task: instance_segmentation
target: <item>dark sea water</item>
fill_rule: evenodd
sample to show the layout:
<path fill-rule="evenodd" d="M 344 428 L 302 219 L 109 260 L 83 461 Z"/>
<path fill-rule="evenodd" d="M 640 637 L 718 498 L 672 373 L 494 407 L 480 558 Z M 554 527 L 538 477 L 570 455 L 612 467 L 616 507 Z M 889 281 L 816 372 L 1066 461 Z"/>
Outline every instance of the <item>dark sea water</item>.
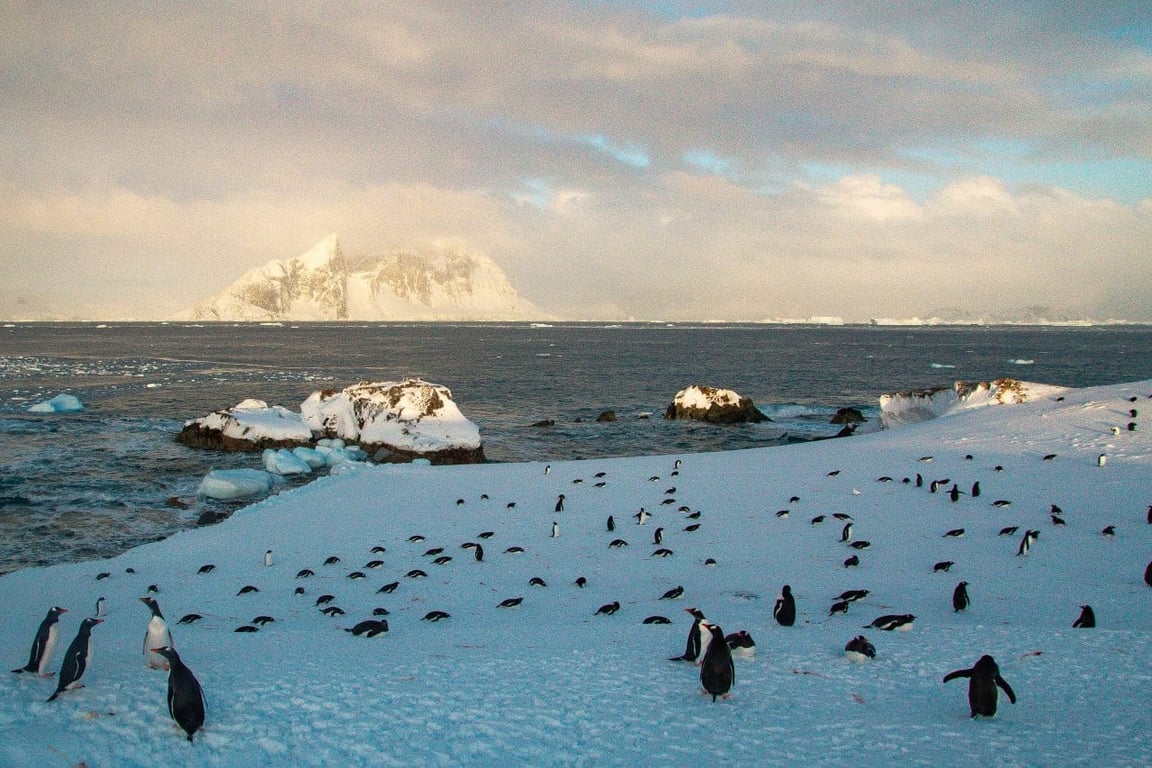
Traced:
<path fill-rule="evenodd" d="M 406 324 L 196 325 L 174 324 L 22 324 L 0 327 L 0 573 L 26 566 L 108 556 L 194 524 L 200 513 L 221 503 L 194 498 L 199 481 L 211 468 L 260 467 L 259 454 L 224 454 L 193 450 L 172 441 L 184 422 L 251 397 L 296 409 L 311 392 L 367 380 L 394 380 L 415 376 L 449 387 L 462 412 L 479 427 L 489 461 L 551 460 L 737 449 L 833 435 L 840 429 L 827 422 L 839 407 L 855 406 L 875 423 L 878 396 L 890 391 L 1004 377 L 1078 387 L 1152 378 L 1152 327 L 828 327 L 756 325 L 568 324 L 543 327 L 526 324 Z M 678 390 L 694 383 L 729 388 L 751 398 L 774 421 L 757 425 L 719 426 L 662 420 L 663 411 Z M 27 408 L 64 391 L 80 398 L 86 410 L 75 414 L 31 414 Z M 596 415 L 613 409 L 618 421 L 596 424 Z M 194 502 L 187 509 L 167 502 L 174 497 Z M 553 427 L 530 426 L 543 419 L 556 421 Z"/>

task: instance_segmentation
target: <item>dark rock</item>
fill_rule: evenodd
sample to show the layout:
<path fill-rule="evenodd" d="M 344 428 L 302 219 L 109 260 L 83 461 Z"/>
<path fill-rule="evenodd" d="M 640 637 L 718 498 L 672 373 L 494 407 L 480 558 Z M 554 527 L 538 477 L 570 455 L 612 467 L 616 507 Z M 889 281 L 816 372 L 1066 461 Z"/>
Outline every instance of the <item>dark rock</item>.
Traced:
<path fill-rule="evenodd" d="M 695 385 L 678 393 L 665 411 L 665 420 L 692 419 L 718 424 L 749 423 L 758 423 L 770 420 L 755 407 L 751 399 L 739 395 L 733 391 Z"/>
<path fill-rule="evenodd" d="M 597 416 L 596 421 L 600 423 L 607 422 L 615 422 L 617 418 L 615 412 L 612 410 L 605 410 Z"/>
<path fill-rule="evenodd" d="M 555 426 L 555 420 L 545 419 L 531 424 L 532 427 L 550 427 Z"/>
<path fill-rule="evenodd" d="M 181 431 L 176 437 L 176 442 L 193 448 L 234 452 L 261 452 L 268 448 L 290 448 L 311 445 L 312 440 L 288 440 L 264 438 L 237 438 L 227 435 L 220 429 L 208 427 L 194 420 L 185 424 Z"/>
<path fill-rule="evenodd" d="M 864 423 L 866 420 L 862 413 L 859 409 L 852 407 L 845 407 L 839 409 L 830 422 L 832 424 L 855 424 Z"/>

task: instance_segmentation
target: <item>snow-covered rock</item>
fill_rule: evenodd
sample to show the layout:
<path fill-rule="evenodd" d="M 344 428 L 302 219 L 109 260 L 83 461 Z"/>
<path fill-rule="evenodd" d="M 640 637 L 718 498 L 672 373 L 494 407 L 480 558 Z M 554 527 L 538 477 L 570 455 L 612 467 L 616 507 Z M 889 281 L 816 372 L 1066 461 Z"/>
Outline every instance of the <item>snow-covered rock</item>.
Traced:
<path fill-rule="evenodd" d="M 334 233 L 302 255 L 286 260 L 274 260 L 250 271 L 212 297 L 180 315 L 180 319 L 244 321 L 396 320 L 415 321 L 454 320 L 516 320 L 547 319 L 547 314 L 520 297 L 498 265 L 483 254 L 448 248 L 432 252 L 398 251 L 379 256 L 356 260 L 346 257 Z"/>
<path fill-rule="evenodd" d="M 423 456 L 438 464 L 477 463 L 485 460 L 478 427 L 463 415 L 452 399 L 451 392 L 445 387 L 417 379 L 409 379 L 402 382 L 362 382 L 339 391 L 314 392 L 301 406 L 301 414 L 305 423 L 316 433 L 358 442 L 371 456 L 384 448 L 400 461 Z"/>
<path fill-rule="evenodd" d="M 751 399 L 742 396 L 732 390 L 697 385 L 693 385 L 679 391 L 666 409 L 665 419 L 692 419 L 715 423 L 737 423 L 748 422 L 757 423 L 768 420 L 754 405 Z"/>
<path fill-rule="evenodd" d="M 48 400 L 36 403 L 27 410 L 32 413 L 69 413 L 82 411 L 84 407 L 82 403 L 76 396 L 66 393 L 62 393 Z"/>
<path fill-rule="evenodd" d="M 985 407 L 990 405 L 1017 404 L 1032 401 L 1046 397 L 1057 397 L 1065 391 L 1063 387 L 1025 382 L 1007 378 L 1003 378 L 988 382 L 971 383 L 958 381 L 950 387 L 944 386 L 885 394 L 880 397 L 881 425 L 886 428 L 921 422 L 966 409 Z"/>
<path fill-rule="evenodd" d="M 202 480 L 198 490 L 199 495 L 219 500 L 245 499 L 265 495 L 274 487 L 274 479 L 268 472 L 252 469 L 231 469 L 229 470 L 213 470 Z"/>
<path fill-rule="evenodd" d="M 232 451 L 250 451 L 271 448 L 290 448 L 311 443 L 314 436 L 299 414 L 281 406 L 269 406 L 264 400 L 248 399 L 230 408 L 214 412 L 202 418 L 186 422 L 176 440 L 192 447 Z"/>

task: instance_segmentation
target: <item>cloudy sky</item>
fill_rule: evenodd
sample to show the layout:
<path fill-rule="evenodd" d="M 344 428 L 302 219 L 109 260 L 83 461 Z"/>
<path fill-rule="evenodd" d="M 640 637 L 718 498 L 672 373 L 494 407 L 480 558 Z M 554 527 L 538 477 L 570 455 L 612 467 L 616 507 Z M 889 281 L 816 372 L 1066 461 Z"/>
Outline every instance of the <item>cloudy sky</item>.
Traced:
<path fill-rule="evenodd" d="M 14 2 L 0 3 L 0 311 L 39 305 L 86 316 L 162 318 L 198 302 L 254 266 L 299 254 L 333 231 L 351 256 L 455 242 L 493 257 L 525 298 L 562 317 L 593 319 L 759 319 L 837 315 L 849 320 L 956 313 L 1010 316 L 1046 306 L 1053 315 L 1152 320 L 1152 8 L 1146 1 L 1091 3 L 1015 0 L 994 3 L 800 2 L 627 1 L 278 3 Z"/>

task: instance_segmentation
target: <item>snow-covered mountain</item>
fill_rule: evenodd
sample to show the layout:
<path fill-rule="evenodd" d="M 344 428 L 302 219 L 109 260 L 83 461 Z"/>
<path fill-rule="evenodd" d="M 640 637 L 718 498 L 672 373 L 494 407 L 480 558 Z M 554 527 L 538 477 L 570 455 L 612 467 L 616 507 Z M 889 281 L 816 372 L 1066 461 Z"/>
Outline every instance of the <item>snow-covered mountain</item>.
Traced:
<path fill-rule="evenodd" d="M 499 267 L 483 254 L 448 249 L 435 252 L 400 251 L 354 261 L 346 257 L 334 233 L 303 254 L 287 260 L 274 260 L 250 271 L 217 294 L 181 314 L 179 319 L 245 321 L 395 320 L 408 321 L 465 320 L 524 320 L 549 319 L 547 314 L 520 296 Z"/>

